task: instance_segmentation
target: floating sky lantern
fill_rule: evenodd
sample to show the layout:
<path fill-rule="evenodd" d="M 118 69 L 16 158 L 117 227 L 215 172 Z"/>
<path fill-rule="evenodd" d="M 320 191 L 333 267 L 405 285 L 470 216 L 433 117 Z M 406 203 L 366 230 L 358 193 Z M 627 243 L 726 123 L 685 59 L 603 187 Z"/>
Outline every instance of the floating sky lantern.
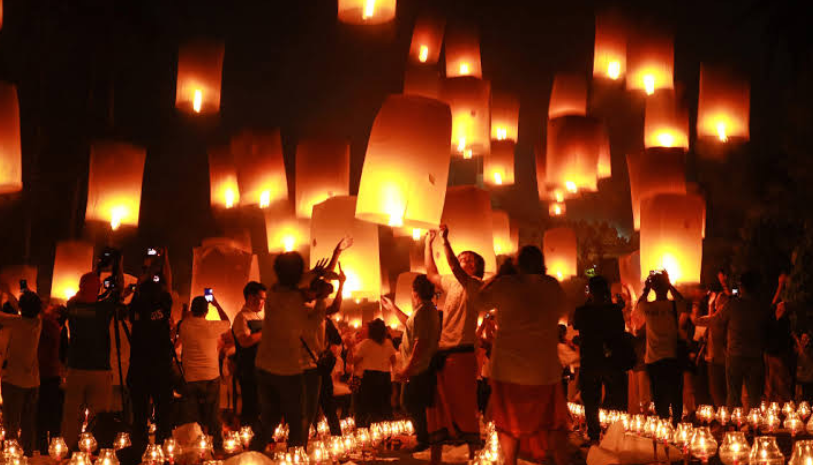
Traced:
<path fill-rule="evenodd" d="M 296 178 L 295 182 L 296 192 L 296 215 L 301 218 L 311 218 L 313 206 L 335 196 L 346 196 L 349 192 L 350 151 L 347 141 L 324 139 L 310 139 L 301 141 L 297 147 L 295 164 Z"/>
<path fill-rule="evenodd" d="M 405 69 L 403 94 L 419 96 L 435 99 L 440 99 L 441 87 L 441 79 L 439 71 L 433 67 L 429 66 L 422 66 L 407 64 Z"/>
<path fill-rule="evenodd" d="M 311 220 L 311 246 L 310 257 L 312 267 L 320 258 L 329 258 L 336 244 L 345 237 L 353 237 L 354 246 L 342 253 L 341 260 L 342 267 L 347 277 L 343 296 L 361 299 L 378 300 L 381 288 L 381 274 L 380 267 L 378 225 L 355 219 L 356 196 L 337 196 L 329 199 L 313 207 L 313 216 Z"/>
<path fill-rule="evenodd" d="M 22 164 L 21 151 L 19 107 L 16 86 L 0 82 L 0 195 L 22 191 Z M 0 27 L 2 27 L 2 3 L 0 3 Z"/>
<path fill-rule="evenodd" d="M 212 207 L 229 209 L 237 206 L 240 202 L 240 189 L 238 184 L 237 171 L 235 165 L 233 156 L 229 147 L 225 146 L 210 147 L 208 151 L 208 156 L 210 180 L 210 203 Z"/>
<path fill-rule="evenodd" d="M 705 203 L 702 197 L 692 194 L 658 194 L 642 200 L 641 209 L 640 255 L 641 259 L 641 281 L 645 280 L 651 270 L 667 270 L 673 283 L 699 283 L 700 279 L 703 245 L 702 230 L 705 214 Z"/>
<path fill-rule="evenodd" d="M 567 115 L 585 115 L 587 106 L 587 81 L 582 75 L 558 73 L 555 77 L 552 87 L 549 105 L 549 119 Z"/>
<path fill-rule="evenodd" d="M 195 114 L 213 114 L 219 112 L 223 63 L 225 48 L 222 42 L 199 40 L 182 45 L 179 50 L 178 73 L 176 87 L 176 109 Z"/>
<path fill-rule="evenodd" d="M 490 186 L 496 186 L 513 185 L 515 181 L 514 159 L 515 151 L 515 142 L 508 140 L 502 141 L 491 141 L 491 152 L 484 157 L 483 174 L 483 179 L 484 183 Z"/>
<path fill-rule="evenodd" d="M 306 254 L 309 250 L 310 238 L 310 225 L 308 219 L 297 218 L 294 213 L 293 209 L 287 202 L 273 207 L 269 208 L 264 211 L 266 230 L 266 237 L 268 252 L 272 254 L 295 251 Z"/>
<path fill-rule="evenodd" d="M 450 162 L 449 137 L 452 125 L 452 119 L 449 107 L 440 101 L 414 96 L 391 95 L 385 101 L 374 121 L 369 140 L 359 187 L 356 214 L 358 219 L 391 226 L 427 229 L 437 227 L 440 221 L 445 196 Z"/>
<path fill-rule="evenodd" d="M 493 237 L 494 251 L 497 256 L 504 255 L 512 255 L 516 253 L 518 248 L 518 244 L 513 239 L 511 235 L 511 229 L 509 216 L 507 212 L 500 210 L 492 210 Z"/>
<path fill-rule="evenodd" d="M 624 79 L 626 71 L 627 47 L 627 32 L 622 18 L 612 12 L 604 12 L 596 15 L 595 41 L 594 53 L 593 76 L 597 78 L 619 81 Z"/>
<path fill-rule="evenodd" d="M 494 252 L 494 243 L 492 213 L 489 192 L 473 186 L 457 186 L 448 188 L 441 222 L 449 227 L 449 240 L 456 254 L 468 250 L 475 251 L 485 259 L 485 268 L 487 273 L 496 272 L 496 260 Z M 451 274 L 451 270 L 448 265 L 442 248 L 441 241 L 436 241 L 434 247 L 435 261 L 441 274 Z"/>
<path fill-rule="evenodd" d="M 685 180 L 686 162 L 686 155 L 683 149 L 677 148 L 670 149 L 662 148 L 651 148 L 641 153 L 628 155 L 627 160 L 630 182 L 630 187 L 634 224 L 635 231 L 640 229 L 640 206 L 643 199 L 661 193 L 670 193 L 683 194 L 687 193 L 687 185 Z"/>
<path fill-rule="evenodd" d="M 409 62 L 413 64 L 428 65 L 435 65 L 438 61 L 443 40 L 445 24 L 445 19 L 439 16 L 431 15 L 422 15 L 417 18 L 414 26 L 411 44 L 409 54 Z"/>
<path fill-rule="evenodd" d="M 548 212 L 550 217 L 561 217 L 565 216 L 567 211 L 566 207 L 566 203 L 562 202 L 557 202 L 553 201 L 548 206 Z"/>
<path fill-rule="evenodd" d="M 605 129 L 599 120 L 595 118 L 582 116 L 562 116 L 549 121 L 547 139 L 546 170 L 547 183 L 565 191 L 565 195 L 571 197 L 583 190 L 594 192 L 597 188 L 599 157 L 609 142 Z"/>
<path fill-rule="evenodd" d="M 600 146 L 597 169 L 597 177 L 600 179 L 607 179 L 612 177 L 612 161 L 609 137 L 609 133 L 606 127 L 604 127 L 603 140 Z"/>
<path fill-rule="evenodd" d="M 553 276 L 561 282 L 569 279 L 577 275 L 577 243 L 575 233 L 573 229 L 566 227 L 548 229 L 544 234 L 543 241 L 543 251 L 548 275 Z"/>
<path fill-rule="evenodd" d="M 652 94 L 658 89 L 674 89 L 674 45 L 672 35 L 650 31 L 638 31 L 634 39 L 628 42 L 627 53 L 627 75 L 626 84 L 628 90 L 642 90 L 648 95 Z"/>
<path fill-rule="evenodd" d="M 688 114 L 685 109 L 681 107 L 676 98 L 674 89 L 661 89 L 646 99 L 645 125 L 644 129 L 645 139 L 645 147 L 680 147 L 688 150 Z"/>
<path fill-rule="evenodd" d="M 19 296 L 23 291 L 20 287 L 21 280 L 26 280 L 27 289 L 33 292 L 37 292 L 37 282 L 38 270 L 36 266 L 22 265 L 17 266 L 3 266 L 0 270 L 0 284 L 4 286 L 9 292 L 15 296 Z"/>
<path fill-rule="evenodd" d="M 109 223 L 112 229 L 116 230 L 121 226 L 138 226 L 141 196 L 146 150 L 126 143 L 104 141 L 92 143 L 91 147 L 88 183 L 88 193 L 85 220 Z"/>
<path fill-rule="evenodd" d="M 374 25 L 383 24 L 391 21 L 395 18 L 396 10 L 396 0 L 338 0 L 338 18 L 340 22 L 353 25 Z"/>
<path fill-rule="evenodd" d="M 93 270 L 94 249 L 92 244 L 79 241 L 61 241 L 56 243 L 56 248 L 51 285 L 51 298 L 64 302 L 71 298 L 78 292 L 80 279 L 84 274 Z"/>
<path fill-rule="evenodd" d="M 193 248 L 192 277 L 190 292 L 190 300 L 197 296 L 203 296 L 205 288 L 211 288 L 218 301 L 229 316 L 233 318 L 242 307 L 244 302 L 242 291 L 247 281 L 259 281 L 259 270 L 257 257 L 228 238 L 210 238 L 203 240 L 201 246 Z M 210 309 L 207 319 L 216 318 L 216 310 Z"/>
<path fill-rule="evenodd" d="M 446 77 L 451 78 L 465 76 L 470 76 L 478 78 L 482 78 L 482 70 L 481 66 L 479 34 L 475 28 L 461 25 L 455 25 L 447 28 L 445 42 Z"/>
<path fill-rule="evenodd" d="M 698 104 L 698 112 L 697 127 L 698 137 L 714 139 L 722 143 L 727 142 L 731 139 L 742 140 L 749 140 L 750 98 L 750 86 L 746 80 L 740 79 L 725 71 L 701 64 Z"/>
<path fill-rule="evenodd" d="M 493 91 L 491 97 L 491 139 L 498 141 L 510 140 L 516 142 L 518 134 L 519 105 L 519 100 L 513 95 L 501 92 Z"/>
<path fill-rule="evenodd" d="M 240 190 L 240 205 L 257 205 L 261 208 L 266 208 L 277 202 L 287 200 L 288 196 L 288 189 L 282 149 L 281 139 L 279 130 L 264 132 L 258 132 L 244 131 L 232 138 L 230 147 L 235 163 L 238 183 Z"/>
<path fill-rule="evenodd" d="M 490 129 L 490 82 L 474 77 L 457 77 L 443 80 L 441 90 L 441 100 L 445 102 L 450 106 L 452 114 L 452 124 L 451 139 L 453 151 L 464 158 L 487 154 L 490 149 L 489 141 Z"/>

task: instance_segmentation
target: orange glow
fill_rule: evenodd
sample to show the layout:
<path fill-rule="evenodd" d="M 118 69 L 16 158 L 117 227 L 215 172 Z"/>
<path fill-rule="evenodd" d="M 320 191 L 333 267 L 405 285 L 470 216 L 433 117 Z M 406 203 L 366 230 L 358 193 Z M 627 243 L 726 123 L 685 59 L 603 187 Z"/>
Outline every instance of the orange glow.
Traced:
<path fill-rule="evenodd" d="M 299 219 L 294 216 L 293 211 L 288 205 L 280 205 L 275 207 L 265 210 L 265 217 L 266 235 L 268 252 L 272 254 L 277 253 L 295 251 L 306 252 L 310 240 L 310 228 L 307 220 L 303 219 Z"/>
<path fill-rule="evenodd" d="M 519 100 L 513 95 L 497 91 L 493 91 L 491 97 L 491 139 L 500 141 L 509 140 L 516 142 L 517 138 L 519 107 Z"/>
<path fill-rule="evenodd" d="M 325 139 L 319 140 L 314 139 L 301 141 L 297 148 L 295 163 L 296 178 L 295 182 L 296 192 L 296 216 L 302 218 L 311 218 L 313 206 L 333 197 L 348 195 L 349 191 L 349 165 L 350 161 L 349 146 L 346 141 Z"/>
<path fill-rule="evenodd" d="M 412 314 L 414 310 L 412 302 L 412 285 L 415 278 L 422 273 L 412 272 L 403 272 L 398 275 L 397 280 L 394 303 L 405 313 L 408 315 Z"/>
<path fill-rule="evenodd" d="M 482 78 L 479 35 L 475 29 L 460 25 L 454 25 L 447 28 L 445 42 L 446 78 L 452 78 L 464 76 L 470 76 L 478 78 Z"/>
<path fill-rule="evenodd" d="M 657 89 L 674 89 L 674 73 L 673 69 L 674 55 L 673 38 L 669 35 L 665 35 L 660 31 L 638 31 L 635 38 L 629 42 L 627 61 L 627 90 L 642 90 L 648 95 L 652 95 Z"/>
<path fill-rule="evenodd" d="M 20 134 L 19 106 L 16 87 L 11 84 L 0 82 L 0 194 L 7 194 L 21 191 L 23 186 L 22 181 L 22 164 Z M 2 3 L 0 3 L 0 21 L 2 12 Z"/>
<path fill-rule="evenodd" d="M 559 281 L 563 281 L 577 275 L 577 245 L 575 232 L 570 228 L 562 227 L 546 230 L 543 239 L 543 251 L 548 275 L 555 276 Z"/>
<path fill-rule="evenodd" d="M 615 80 L 622 78 L 626 71 L 627 39 L 627 34 L 623 19 L 612 12 L 601 12 L 596 15 L 593 76 Z"/>
<path fill-rule="evenodd" d="M 144 149 L 124 143 L 104 141 L 91 144 L 90 166 L 88 182 L 88 197 L 85 216 L 86 221 L 98 221 L 110 224 L 112 229 L 117 229 L 121 226 L 138 226 L 143 175 L 146 153 Z"/>
<path fill-rule="evenodd" d="M 499 210 L 492 210 L 493 240 L 494 253 L 497 255 L 512 255 L 517 252 L 518 244 L 513 242 L 510 229 L 510 220 L 507 212 Z"/>
<path fill-rule="evenodd" d="M 647 74 L 643 76 L 643 84 L 645 92 L 648 96 L 654 94 L 655 90 L 655 83 L 656 85 L 655 77 L 651 74 Z"/>
<path fill-rule="evenodd" d="M 428 53 L 429 51 L 427 46 L 423 44 L 420 48 L 419 56 L 419 60 L 421 63 L 425 63 L 427 61 L 428 57 Z"/>
<path fill-rule="evenodd" d="M 221 42 L 197 41 L 182 45 L 179 51 L 178 71 L 176 89 L 176 108 L 197 114 L 211 114 L 219 112 L 222 75 L 222 67 L 224 56 L 224 46 Z"/>
<path fill-rule="evenodd" d="M 259 203 L 259 207 L 262 208 L 266 208 L 270 206 L 270 200 L 271 196 L 270 191 L 263 191 L 260 196 Z"/>
<path fill-rule="evenodd" d="M 553 119 L 565 115 L 585 115 L 587 106 L 587 83 L 585 78 L 580 75 L 560 73 L 556 75 L 553 83 L 549 105 L 549 119 Z"/>
<path fill-rule="evenodd" d="M 688 113 L 683 109 L 678 107 L 677 99 L 673 90 L 665 89 L 658 91 L 646 100 L 645 125 L 644 129 L 645 137 L 645 147 L 677 147 L 688 149 Z"/>
<path fill-rule="evenodd" d="M 228 209 L 232 208 L 235 203 L 235 190 L 234 186 L 226 184 L 223 189 L 224 189 L 223 195 L 225 206 Z"/>
<path fill-rule="evenodd" d="M 353 25 L 376 25 L 386 23 L 391 21 L 395 18 L 396 8 L 396 0 L 339 0 L 338 5 L 338 18 L 340 22 Z"/>
<path fill-rule="evenodd" d="M 212 288 L 218 301 L 232 320 L 244 303 L 244 298 L 242 292 L 246 282 L 259 279 L 259 268 L 257 256 L 230 238 L 208 238 L 203 240 L 201 246 L 193 248 L 192 274 L 189 298 L 191 302 L 194 297 L 203 295 L 205 288 Z M 216 316 L 216 310 L 209 308 L 208 318 L 220 319 Z"/>
<path fill-rule="evenodd" d="M 717 124 L 717 129 L 718 139 L 722 142 L 727 142 L 728 138 L 726 130 L 726 123 L 723 121 L 718 121 Z"/>
<path fill-rule="evenodd" d="M 288 186 L 282 150 L 281 136 L 279 130 L 269 131 L 242 131 L 231 138 L 230 149 L 234 158 L 239 188 L 241 205 L 257 205 L 261 208 L 267 208 L 274 203 L 288 199 Z"/>
<path fill-rule="evenodd" d="M 685 179 L 686 157 L 684 150 L 680 148 L 651 148 L 642 153 L 627 155 L 627 162 L 630 184 L 631 199 L 635 231 L 640 229 L 640 207 L 643 200 L 656 194 L 665 193 L 686 194 L 687 188 Z"/>
<path fill-rule="evenodd" d="M 462 76 L 468 76 L 470 73 L 469 67 L 468 63 L 461 63 L 460 66 L 459 71 L 459 75 Z"/>
<path fill-rule="evenodd" d="M 363 19 L 367 20 L 373 17 L 375 10 L 375 0 L 364 0 L 364 7 L 362 15 Z"/>
<path fill-rule="evenodd" d="M 607 72 L 608 77 L 613 80 L 617 80 L 620 76 L 620 61 L 614 60 L 608 63 Z"/>
<path fill-rule="evenodd" d="M 597 191 L 599 159 L 603 152 L 608 150 L 608 139 L 605 129 L 599 120 L 591 117 L 570 115 L 549 120 L 548 126 L 546 162 L 546 183 L 554 189 L 563 188 L 567 195 L 572 196 L 582 191 Z"/>
<path fill-rule="evenodd" d="M 359 186 L 356 213 L 358 219 L 388 226 L 429 229 L 436 228 L 440 221 L 448 177 L 448 169 L 451 156 L 448 136 L 451 130 L 451 117 L 448 106 L 438 101 L 415 96 L 391 95 L 385 101 L 374 121 L 367 148 Z"/>
<path fill-rule="evenodd" d="M 645 280 L 651 270 L 666 269 L 673 283 L 699 283 L 700 279 L 703 246 L 702 231 L 705 215 L 705 203 L 701 196 L 692 194 L 658 194 L 642 201 L 641 210 L 641 233 L 640 238 L 641 280 Z"/>
<path fill-rule="evenodd" d="M 507 129 L 503 127 L 499 127 L 496 129 L 497 133 L 497 140 L 501 141 L 506 140 L 507 136 Z"/>
<path fill-rule="evenodd" d="M 210 203 L 212 207 L 224 208 L 228 209 L 232 208 L 239 203 L 240 198 L 237 174 L 232 154 L 228 147 L 213 147 L 208 150 L 209 169 L 210 177 Z"/>
<path fill-rule="evenodd" d="M 483 163 L 484 182 L 489 185 L 501 186 L 504 185 L 513 185 L 515 181 L 514 170 L 514 160 L 515 142 L 507 140 L 505 141 L 492 141 L 491 146 L 491 153 L 485 156 Z"/>
<path fill-rule="evenodd" d="M 422 234 L 422 230 L 419 228 L 413 228 L 412 232 L 412 236 L 413 240 L 418 241 L 421 239 Z"/>
<path fill-rule="evenodd" d="M 484 258 L 486 273 L 496 271 L 496 260 L 494 252 L 493 219 L 489 192 L 473 186 L 455 186 L 447 189 L 441 222 L 449 227 L 449 240 L 458 251 L 471 250 L 476 252 Z M 434 246 L 435 260 L 441 274 L 451 274 L 451 270 L 443 256 L 441 241 L 436 241 Z"/>
<path fill-rule="evenodd" d="M 37 285 L 38 267 L 26 265 L 8 265 L 0 268 L 0 287 L 4 287 L 7 291 L 18 297 L 22 292 L 20 288 L 20 280 L 26 280 L 28 289 L 33 292 L 37 293 Z"/>
<path fill-rule="evenodd" d="M 597 171 L 597 175 L 599 179 L 606 179 L 612 177 L 612 160 L 610 147 L 609 134 L 605 127 L 604 132 L 603 140 L 600 147 Z"/>
<path fill-rule="evenodd" d="M 441 78 L 438 70 L 434 67 L 419 65 L 407 64 L 405 71 L 404 79 L 403 94 L 408 95 L 420 96 L 435 99 L 440 99 Z"/>
<path fill-rule="evenodd" d="M 86 273 L 92 271 L 94 252 L 92 244 L 78 241 L 61 241 L 56 244 L 56 249 L 53 269 L 51 289 L 51 299 L 66 301 L 75 295 L 78 290 L 81 276 Z"/>
<path fill-rule="evenodd" d="M 574 181 L 565 181 L 565 186 L 568 192 L 570 193 L 574 193 L 574 194 L 578 192 L 578 189 Z"/>
<path fill-rule="evenodd" d="M 642 277 L 639 250 L 632 253 L 619 257 L 619 271 L 621 283 L 624 284 L 631 293 L 632 302 L 637 301 L 638 293 L 642 288 L 641 279 Z"/>
<path fill-rule="evenodd" d="M 445 20 L 441 17 L 433 15 L 421 15 L 416 20 L 412 35 L 409 54 L 409 61 L 413 64 L 437 64 L 439 57 L 444 36 Z"/>
<path fill-rule="evenodd" d="M 564 202 L 564 195 L 560 190 L 556 190 L 554 193 L 554 197 L 556 201 L 556 202 L 560 203 Z"/>
<path fill-rule="evenodd" d="M 459 77 L 444 80 L 441 89 L 441 100 L 448 104 L 451 109 L 452 116 L 451 143 L 456 145 L 458 153 L 465 158 L 488 154 L 490 150 L 490 114 L 489 110 L 490 100 L 490 82 L 472 77 Z"/>
<path fill-rule="evenodd" d="M 745 141 L 749 139 L 750 99 L 750 88 L 748 82 L 724 70 L 714 68 L 701 64 L 700 77 L 700 84 L 698 100 L 698 117 L 697 124 L 698 138 L 715 138 L 720 142 L 724 143 L 732 139 Z"/>
<path fill-rule="evenodd" d="M 566 212 L 566 207 L 564 203 L 551 203 L 549 206 L 549 216 L 556 217 L 563 216 Z"/>
<path fill-rule="evenodd" d="M 494 175 L 494 183 L 497 185 L 502 185 L 502 175 L 499 173 L 495 172 Z"/>

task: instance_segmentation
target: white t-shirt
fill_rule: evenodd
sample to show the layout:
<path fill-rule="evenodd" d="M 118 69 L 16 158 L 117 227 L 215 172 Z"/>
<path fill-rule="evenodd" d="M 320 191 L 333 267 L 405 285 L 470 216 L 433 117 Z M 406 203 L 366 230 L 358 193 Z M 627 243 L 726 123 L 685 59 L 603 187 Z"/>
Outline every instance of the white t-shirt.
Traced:
<path fill-rule="evenodd" d="M 561 381 L 562 368 L 558 356 L 558 322 L 567 312 L 567 300 L 564 292 L 558 282 L 550 276 L 521 274 L 499 277 L 479 293 L 484 304 L 496 309 L 496 323 L 497 329 L 491 355 L 491 379 L 522 385 L 550 385 Z"/>
<path fill-rule="evenodd" d="M 646 323 L 646 344 L 645 363 L 649 364 L 664 359 L 677 357 L 677 351 L 678 329 L 676 312 L 678 307 L 674 301 L 668 300 L 650 302 L 644 301 L 637 304 L 635 311 L 639 318 L 644 316 Z"/>
<path fill-rule="evenodd" d="M 236 338 L 247 337 L 257 332 L 256 327 L 260 327 L 261 328 L 264 317 L 264 310 L 256 312 L 245 307 L 243 307 L 239 313 L 235 317 L 232 326 L 232 330 Z"/>
<path fill-rule="evenodd" d="M 0 312 L 0 323 L 4 328 L 8 328 L 9 338 L 6 356 L 6 365 L 2 373 L 2 381 L 21 388 L 35 388 L 39 386 L 40 382 L 39 378 L 38 347 L 42 323 L 41 318 L 25 318 Z"/>
<path fill-rule="evenodd" d="M 474 345 L 476 341 L 477 322 L 480 309 L 476 303 L 478 294 L 483 282 L 477 278 L 469 276 L 464 287 L 455 276 L 444 275 L 441 280 L 441 287 L 446 296 L 443 309 L 442 331 L 439 345 L 439 349 L 447 349 L 463 345 Z"/>
<path fill-rule="evenodd" d="M 390 339 L 385 338 L 384 342 L 380 345 L 371 339 L 365 339 L 357 346 L 355 356 L 362 359 L 356 364 L 360 366 L 361 373 L 366 370 L 384 372 L 390 372 L 391 364 L 391 359 L 396 353 L 393 345 Z"/>
<path fill-rule="evenodd" d="M 305 326 L 302 333 L 302 338 L 310 350 L 310 354 L 300 340 L 301 354 L 301 358 L 300 362 L 303 370 L 316 368 L 316 363 L 314 357 L 318 360 L 325 347 L 325 322 L 327 306 L 326 301 L 323 299 L 310 304 L 305 303 L 310 312 L 305 319 Z"/>
<path fill-rule="evenodd" d="M 301 360 L 301 354 L 302 346 L 300 338 L 305 328 L 308 311 L 301 292 L 296 289 L 275 286 L 267 292 L 262 338 L 259 345 L 255 363 L 256 367 L 270 373 L 280 375 L 294 375 L 302 373 Z"/>
<path fill-rule="evenodd" d="M 180 324 L 180 339 L 182 346 L 182 361 L 184 372 L 184 377 L 187 382 L 208 381 L 219 378 L 220 374 L 219 369 L 218 345 L 219 337 L 230 329 L 229 321 L 209 321 L 202 317 L 191 317 L 183 320 Z"/>

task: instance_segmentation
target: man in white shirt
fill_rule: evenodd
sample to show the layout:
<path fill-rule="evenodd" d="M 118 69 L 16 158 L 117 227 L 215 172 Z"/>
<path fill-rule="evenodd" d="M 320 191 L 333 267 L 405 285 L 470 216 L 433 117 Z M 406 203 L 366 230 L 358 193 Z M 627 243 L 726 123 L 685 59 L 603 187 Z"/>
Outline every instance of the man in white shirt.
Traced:
<path fill-rule="evenodd" d="M 255 362 L 258 346 L 262 336 L 262 325 L 265 314 L 264 309 L 266 297 L 266 287 L 259 282 L 251 281 L 243 289 L 245 304 L 239 313 L 235 316 L 232 329 L 235 342 L 236 358 L 236 375 L 238 379 L 242 404 L 240 416 L 241 425 L 248 425 L 255 428 L 259 413 L 257 393 L 257 383 L 255 373 Z"/>

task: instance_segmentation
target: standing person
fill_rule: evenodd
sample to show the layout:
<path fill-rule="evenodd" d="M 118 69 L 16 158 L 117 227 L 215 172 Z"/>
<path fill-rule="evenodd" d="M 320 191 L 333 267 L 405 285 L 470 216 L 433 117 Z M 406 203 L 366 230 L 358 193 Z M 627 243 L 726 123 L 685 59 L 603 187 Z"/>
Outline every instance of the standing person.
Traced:
<path fill-rule="evenodd" d="M 728 404 L 730 408 L 743 406 L 741 395 L 744 384 L 748 397 L 748 408 L 758 407 L 761 401 L 765 382 L 765 371 L 763 356 L 766 345 L 767 329 L 770 318 L 769 309 L 759 302 L 757 295 L 761 278 L 758 273 L 750 271 L 743 274 L 740 279 L 739 296 L 731 300 L 724 309 L 720 317 L 724 319 L 727 329 L 727 358 Z"/>
<path fill-rule="evenodd" d="M 644 318 L 646 326 L 646 349 L 645 360 L 650 380 L 653 400 L 655 404 L 656 415 L 664 419 L 671 418 L 674 424 L 680 422 L 683 412 L 683 376 L 681 363 L 678 358 L 688 354 L 679 354 L 678 340 L 686 338 L 680 334 L 680 329 L 689 317 L 681 295 L 672 285 L 666 271 L 652 272 L 646 281 L 644 290 L 636 306 L 635 312 Z M 655 292 L 655 300 L 651 302 L 646 301 L 650 292 Z M 669 300 L 670 292 L 675 300 Z"/>
<path fill-rule="evenodd" d="M 435 285 L 424 275 L 417 275 L 413 281 L 412 292 L 413 314 L 407 315 L 392 302 L 388 297 L 382 296 L 383 307 L 393 312 L 405 328 L 400 348 L 404 366 L 396 375 L 396 380 L 405 382 L 404 392 L 405 406 L 415 427 L 417 442 L 413 452 L 429 449 L 429 433 L 427 425 L 427 409 L 434 402 L 437 376 L 431 368 L 432 359 L 437 351 L 441 330 L 440 316 L 432 300 L 435 294 Z"/>
<path fill-rule="evenodd" d="M 257 383 L 255 373 L 255 362 L 258 346 L 262 336 L 262 327 L 264 316 L 264 308 L 266 297 L 266 287 L 259 282 L 251 281 L 244 287 L 243 292 L 245 303 L 243 307 L 234 319 L 232 330 L 235 342 L 236 358 L 236 375 L 238 379 L 242 404 L 240 416 L 241 424 L 256 429 L 256 424 L 259 414 Z"/>
<path fill-rule="evenodd" d="M 811 340 L 810 333 L 805 332 L 799 337 L 795 337 L 796 347 L 798 359 L 797 370 L 797 381 L 801 388 L 801 400 L 809 402 L 813 400 L 813 345 L 811 345 Z"/>
<path fill-rule="evenodd" d="M 331 361 L 331 363 L 326 363 L 322 366 L 320 391 L 319 396 L 319 404 L 326 419 L 332 436 L 341 436 L 341 430 L 339 417 L 337 412 L 338 404 L 335 397 L 334 386 L 334 374 L 336 370 L 343 368 L 343 362 L 340 358 L 342 342 L 341 336 L 330 318 L 325 318 L 325 340 L 326 348 L 324 353 Z M 327 373 L 328 368 L 331 370 Z"/>
<path fill-rule="evenodd" d="M 792 400 L 792 393 L 793 379 L 791 368 L 796 364 L 790 316 L 785 302 L 780 302 L 775 305 L 775 310 L 769 320 L 769 333 L 765 350 L 766 383 L 765 400 L 769 402 L 777 402 L 781 404 Z"/>
<path fill-rule="evenodd" d="M 708 370 L 709 389 L 713 402 L 716 407 L 727 405 L 726 355 L 727 337 L 726 321 L 720 317 L 723 313 L 724 309 L 729 303 L 732 297 L 732 292 L 728 284 L 728 275 L 721 269 L 716 277 L 722 289 L 709 297 L 709 311 L 708 318 L 693 318 L 696 326 L 707 326 L 706 335 L 707 344 L 706 351 L 706 358 Z"/>
<path fill-rule="evenodd" d="M 40 315 L 42 304 L 39 296 L 30 291 L 24 291 L 19 300 L 20 316 L 0 312 L 0 327 L 9 328 L 10 332 L 6 363 L 2 371 L 3 423 L 8 438 L 18 439 L 26 454 L 31 455 L 35 448 L 36 428 L 36 411 L 38 390 L 40 383 L 38 357 L 38 343 L 42 326 Z"/>
<path fill-rule="evenodd" d="M 49 438 L 60 437 L 60 427 L 64 397 L 61 387 L 62 376 L 64 375 L 64 368 L 60 357 L 61 337 L 65 320 L 65 306 L 48 306 L 42 316 L 42 328 L 39 339 L 38 354 L 40 385 L 38 394 L 37 413 L 37 447 L 42 454 L 47 454 Z"/>
<path fill-rule="evenodd" d="M 491 379 L 492 389 L 490 407 L 507 465 L 515 465 L 520 449 L 526 450 L 537 458 L 542 457 L 546 451 L 552 454 L 557 465 L 568 464 L 567 437 L 570 421 L 561 381 L 562 367 L 557 357 L 558 323 L 567 313 L 567 299 L 560 285 L 554 278 L 545 275 L 544 257 L 540 249 L 531 245 L 521 248 L 518 257 L 519 275 L 500 275 L 483 288 L 480 297 L 484 306 L 496 309 L 496 332 L 491 361 Z"/>
<path fill-rule="evenodd" d="M 446 294 L 443 311 L 442 326 L 438 352 L 438 387 L 434 406 L 428 411 L 428 424 L 432 449 L 432 463 L 440 462 L 443 444 L 451 442 L 464 442 L 468 444 L 470 459 L 480 443 L 479 424 L 477 416 L 477 359 L 475 353 L 477 323 L 479 312 L 477 301 L 485 269 L 485 260 L 475 252 L 465 251 L 456 256 L 448 239 L 449 229 L 443 224 L 438 232 L 430 231 L 425 250 L 425 262 L 428 279 Z M 441 276 L 435 264 L 432 247 L 438 233 L 441 239 L 446 260 L 453 276 Z"/>
<path fill-rule="evenodd" d="M 392 419 L 392 409 L 390 398 L 392 388 L 391 377 L 391 369 L 395 362 L 395 350 L 391 340 L 387 336 L 387 328 L 383 320 L 379 318 L 368 323 L 368 338 L 364 340 L 357 346 L 354 357 L 354 365 L 361 366 L 362 376 L 360 391 L 360 402 L 356 413 L 359 426 L 368 427 L 372 423 L 382 422 Z"/>
<path fill-rule="evenodd" d="M 625 325 L 623 313 L 623 302 L 619 304 L 613 303 L 609 284 L 603 276 L 595 276 L 590 279 L 588 285 L 588 302 L 575 310 L 573 318 L 573 328 L 579 331 L 581 360 L 579 378 L 579 386 L 584 407 L 589 439 L 597 443 L 600 438 L 599 409 L 600 405 L 607 409 L 623 411 L 627 411 L 627 391 L 628 383 L 627 374 L 617 363 L 617 357 L 622 356 L 625 333 Z M 605 394 L 603 404 L 601 401 L 603 388 Z"/>
<path fill-rule="evenodd" d="M 194 419 L 200 423 L 213 438 L 214 447 L 218 449 L 222 441 L 222 430 L 219 416 L 220 396 L 220 377 L 218 344 L 220 337 L 231 329 L 228 316 L 218 302 L 213 294 L 210 301 L 218 313 L 219 321 L 205 320 L 210 305 L 205 296 L 198 296 L 193 299 L 190 308 L 191 318 L 184 318 L 178 325 L 178 341 L 182 347 L 182 357 L 184 381 L 184 402 L 186 414 L 190 420 Z"/>

